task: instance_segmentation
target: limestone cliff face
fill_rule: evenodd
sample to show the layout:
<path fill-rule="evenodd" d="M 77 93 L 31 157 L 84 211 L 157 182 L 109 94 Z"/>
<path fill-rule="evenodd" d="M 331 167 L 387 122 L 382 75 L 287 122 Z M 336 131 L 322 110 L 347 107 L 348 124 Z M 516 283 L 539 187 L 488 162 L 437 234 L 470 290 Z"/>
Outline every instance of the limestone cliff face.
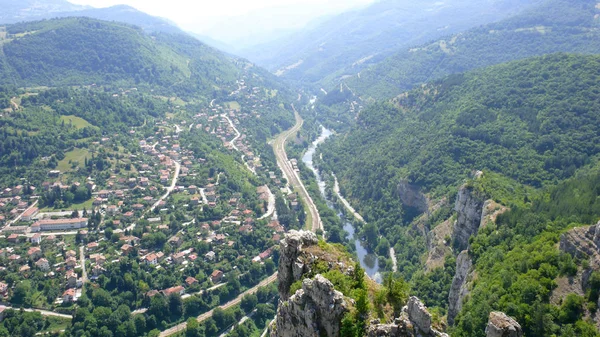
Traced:
<path fill-rule="evenodd" d="M 452 236 L 453 242 L 453 246 L 460 251 L 465 250 L 468 246 L 468 241 L 471 235 L 477 234 L 481 224 L 484 203 L 486 199 L 471 187 L 466 185 L 461 187 L 458 193 L 455 206 L 455 210 L 457 213 L 457 219 L 454 225 Z"/>
<path fill-rule="evenodd" d="M 410 184 L 406 181 L 403 181 L 398 184 L 397 188 L 397 192 L 402 202 L 405 206 L 412 207 L 417 209 L 423 213 L 429 211 L 429 200 L 424 194 L 420 192 L 419 188 Z"/>
<path fill-rule="evenodd" d="M 449 303 L 447 319 L 449 325 L 454 325 L 454 320 L 455 318 L 462 308 L 464 298 L 469 294 L 467 283 L 470 275 L 472 275 L 472 260 L 466 249 L 458 255 L 455 275 L 452 282 L 449 294 Z"/>
<path fill-rule="evenodd" d="M 290 286 L 296 281 L 300 280 L 302 276 L 309 272 L 309 267 L 299 258 L 303 248 L 318 244 L 318 238 L 314 233 L 306 231 L 298 231 L 292 230 L 286 234 L 280 245 L 280 256 L 278 272 L 278 281 L 279 279 L 278 289 L 279 295 L 281 300 L 287 300 L 289 297 Z"/>
<path fill-rule="evenodd" d="M 273 337 L 319 337 L 323 336 L 336 337 L 340 335 L 340 323 L 345 313 L 349 311 L 348 305 L 342 293 L 335 290 L 331 282 L 320 275 L 316 275 L 313 280 L 307 279 L 303 280 L 302 289 L 299 290 L 286 301 L 281 302 L 279 306 L 276 321 L 275 329 L 271 335 Z"/>
<path fill-rule="evenodd" d="M 335 269 L 351 276 L 354 272 L 353 263 L 345 253 L 337 254 L 329 247 L 323 248 L 319 243 L 315 234 L 304 231 L 290 231 L 281 242 L 278 280 L 280 297 L 275 323 L 271 331 L 270 337 L 340 337 L 341 322 L 345 314 L 350 311 L 355 302 L 335 289 L 333 284 L 320 274 L 315 274 L 316 266 L 320 265 L 322 270 L 324 265 L 327 270 Z M 449 337 L 444 333 L 436 330 L 432 325 L 432 317 L 427 308 L 418 298 L 413 296 L 409 300 L 399 317 L 395 318 L 392 323 L 384 324 L 377 320 L 371 321 L 366 328 L 366 336 L 371 337 Z M 507 317 L 495 315 L 487 329 L 489 337 L 499 337 L 503 336 L 518 337 L 523 336 L 512 332 L 520 330 L 520 325 Z M 302 288 L 290 295 L 291 284 L 302 279 Z M 469 263 L 464 262 L 466 270 L 470 269 Z"/>

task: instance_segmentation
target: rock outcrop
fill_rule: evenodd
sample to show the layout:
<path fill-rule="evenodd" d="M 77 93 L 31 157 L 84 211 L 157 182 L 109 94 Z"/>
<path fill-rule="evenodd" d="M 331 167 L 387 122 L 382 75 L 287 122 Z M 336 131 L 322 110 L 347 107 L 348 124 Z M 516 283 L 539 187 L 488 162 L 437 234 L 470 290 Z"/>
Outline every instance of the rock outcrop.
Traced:
<path fill-rule="evenodd" d="M 561 235 L 560 239 L 559 248 L 563 252 L 568 253 L 574 257 L 579 258 L 585 258 L 590 260 L 590 264 L 599 265 L 600 263 L 600 221 L 597 224 L 592 226 L 575 228 Z"/>
<path fill-rule="evenodd" d="M 408 207 L 412 207 L 416 209 L 422 213 L 428 212 L 429 208 L 429 201 L 427 197 L 422 193 L 420 191 L 418 187 L 410 184 L 406 181 L 401 181 L 397 187 L 397 192 L 403 204 Z"/>
<path fill-rule="evenodd" d="M 318 337 L 322 336 L 335 337 L 340 336 L 340 324 L 343 317 L 349 309 L 342 293 L 335 290 L 333 284 L 321 275 L 316 275 L 313 280 L 307 279 L 303 281 L 302 288 L 288 299 L 280 303 L 276 320 L 276 327 L 270 336 L 275 337 Z"/>
<path fill-rule="evenodd" d="M 486 329 L 486 337 L 522 337 L 523 333 L 522 329 L 518 322 L 504 313 L 500 312 L 491 312 L 489 316 L 489 320 Z"/>
<path fill-rule="evenodd" d="M 294 282 L 299 280 L 309 271 L 309 267 L 302 261 L 299 258 L 303 248 L 318 244 L 318 238 L 313 232 L 305 231 L 299 231 L 291 230 L 286 234 L 284 239 L 280 242 L 280 255 L 278 273 L 278 278 L 279 282 L 278 287 L 279 296 L 282 301 L 287 300 L 289 296 L 290 287 Z"/>
<path fill-rule="evenodd" d="M 448 335 L 440 332 L 432 328 L 431 315 L 424 304 L 416 297 L 412 296 L 399 317 L 395 319 L 393 324 L 381 324 L 376 320 L 371 322 L 367 329 L 367 337 L 373 337 L 448 337 Z"/>
<path fill-rule="evenodd" d="M 455 206 L 455 210 L 457 213 L 457 219 L 454 225 L 452 236 L 453 246 L 460 251 L 467 249 L 470 236 L 472 235 L 476 235 L 480 227 L 482 218 L 483 208 L 485 198 L 471 186 L 466 185 L 461 187 L 458 193 Z"/>
<path fill-rule="evenodd" d="M 431 333 L 431 315 L 428 311 L 425 305 L 415 296 L 411 296 L 408 303 L 407 308 L 408 315 L 409 319 L 422 333 L 427 335 Z"/>
<path fill-rule="evenodd" d="M 472 273 L 472 260 L 466 249 L 458 255 L 456 262 L 456 268 L 455 275 L 452 282 L 449 293 L 449 303 L 447 319 L 449 325 L 453 325 L 456 316 L 462 308 L 463 300 L 468 294 L 469 292 L 467 285 L 468 276 Z"/>

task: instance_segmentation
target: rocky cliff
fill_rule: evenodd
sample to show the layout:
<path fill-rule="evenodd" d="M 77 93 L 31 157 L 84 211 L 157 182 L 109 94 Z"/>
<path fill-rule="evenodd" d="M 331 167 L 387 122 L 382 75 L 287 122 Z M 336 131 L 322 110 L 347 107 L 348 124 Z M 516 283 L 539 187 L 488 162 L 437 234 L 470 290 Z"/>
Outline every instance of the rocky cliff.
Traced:
<path fill-rule="evenodd" d="M 353 263 L 345 252 L 340 252 L 338 247 L 319 242 L 314 233 L 302 231 L 290 231 L 281 242 L 278 279 L 280 296 L 276 320 L 271 332 L 271 337 L 339 337 L 343 318 L 348 313 L 353 311 L 356 303 L 335 288 L 333 283 L 316 271 L 323 270 L 337 270 L 350 277 L 355 278 Z M 391 323 L 383 323 L 379 320 L 373 319 L 374 313 L 369 314 L 370 323 L 366 327 L 366 335 L 370 337 L 447 337 L 448 335 L 435 329 L 432 321 L 432 317 L 427 308 L 418 298 L 413 296 L 408 301 L 407 305 L 403 307 L 399 317 L 386 317 Z M 514 331 L 519 324 L 506 317 L 505 321 L 495 315 L 488 334 L 489 337 L 511 336 L 519 337 L 522 335 L 497 335 L 498 331 Z M 369 280 L 367 288 L 377 291 L 377 284 Z M 290 295 L 290 289 L 299 287 L 301 280 L 301 287 Z M 470 269 L 470 265 L 464 261 L 466 270 Z"/>
<path fill-rule="evenodd" d="M 465 185 L 460 188 L 456 199 L 455 210 L 457 213 L 457 219 L 454 225 L 452 236 L 453 247 L 459 251 L 465 250 L 468 246 L 469 238 L 477 233 L 480 227 L 481 223 L 485 198 L 477 191 L 472 187 L 468 185 Z"/>
<path fill-rule="evenodd" d="M 318 274 L 313 280 L 309 279 L 305 279 L 302 284 L 302 289 L 299 290 L 287 300 L 280 303 L 276 320 L 276 327 L 271 336 L 274 337 L 318 337 L 325 336 L 332 337 L 340 335 L 340 323 L 344 315 L 349 311 L 349 307 L 342 293 L 335 290 L 333 285 L 329 280 Z"/>
<path fill-rule="evenodd" d="M 449 303 L 447 319 L 449 325 L 453 325 L 456 316 L 462 308 L 463 300 L 469 293 L 468 285 L 467 282 L 473 272 L 472 267 L 472 260 L 467 250 L 464 250 L 459 254 L 457 258 L 455 275 L 452 282 L 449 294 Z"/>
<path fill-rule="evenodd" d="M 427 197 L 419 190 L 418 186 L 411 185 L 406 181 L 401 181 L 397 187 L 397 192 L 403 204 L 403 205 L 417 209 L 419 212 L 423 213 L 428 212 L 430 203 Z"/>
<path fill-rule="evenodd" d="M 432 324 L 431 315 L 425 305 L 416 297 L 411 296 L 408 303 L 403 309 L 400 317 L 396 318 L 392 324 L 382 324 L 377 320 L 372 320 L 367 329 L 367 337 L 415 337 L 419 336 L 426 337 L 448 337 L 448 335 L 432 328 Z"/>
<path fill-rule="evenodd" d="M 279 295 L 281 300 L 288 300 L 289 294 L 290 286 L 296 281 L 309 272 L 309 266 L 305 265 L 305 260 L 301 259 L 301 255 L 303 247 L 315 246 L 318 242 L 318 238 L 314 233 L 306 231 L 298 231 L 292 230 L 287 233 L 284 240 L 281 241 L 280 248 L 280 255 L 278 271 L 278 280 L 279 278 L 278 289 Z"/>

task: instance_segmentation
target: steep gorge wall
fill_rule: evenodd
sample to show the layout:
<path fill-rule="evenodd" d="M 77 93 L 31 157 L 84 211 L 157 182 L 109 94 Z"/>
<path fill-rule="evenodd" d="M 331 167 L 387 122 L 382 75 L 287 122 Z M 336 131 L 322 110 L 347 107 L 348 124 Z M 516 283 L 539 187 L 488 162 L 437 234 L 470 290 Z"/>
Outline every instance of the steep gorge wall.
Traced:
<path fill-rule="evenodd" d="M 349 261 L 341 260 L 322 246 L 314 233 L 302 231 L 290 231 L 281 242 L 281 250 L 278 276 L 280 297 L 275 324 L 271 332 L 271 337 L 339 337 L 343 317 L 354 305 L 354 301 L 335 289 L 334 285 L 319 273 L 312 278 L 308 278 L 314 271 L 315 264 L 326 264 L 330 269 L 335 268 L 350 276 L 354 271 L 353 264 Z M 401 314 L 390 323 L 385 324 L 377 320 L 370 321 L 366 328 L 366 336 L 372 337 L 449 337 L 445 333 L 435 330 L 432 326 L 432 316 L 425 305 L 417 298 L 413 296 L 402 310 Z M 509 336 L 521 337 L 520 326 L 511 318 L 501 313 L 496 313 L 486 331 L 489 337 Z M 289 294 L 292 284 L 302 279 L 302 287 L 293 294 Z"/>

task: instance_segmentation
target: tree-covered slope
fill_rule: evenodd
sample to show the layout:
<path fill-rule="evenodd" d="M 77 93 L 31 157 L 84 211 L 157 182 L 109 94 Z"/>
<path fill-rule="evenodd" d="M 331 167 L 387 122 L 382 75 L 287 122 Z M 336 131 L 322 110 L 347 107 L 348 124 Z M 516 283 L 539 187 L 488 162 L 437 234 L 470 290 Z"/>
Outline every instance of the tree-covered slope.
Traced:
<path fill-rule="evenodd" d="M 371 98 L 379 99 L 390 98 L 417 85 L 431 81 L 453 73 L 457 73 L 518 59 L 558 52 L 588 53 L 589 54 L 600 53 L 600 11 L 595 0 L 549 0 L 543 4 L 514 17 L 498 22 L 479 27 L 438 40 L 416 48 L 408 48 L 369 68 L 350 78 L 344 80 L 353 91 L 364 99 Z"/>
<path fill-rule="evenodd" d="M 396 187 L 404 179 L 428 191 L 441 192 L 458 185 L 474 170 L 491 170 L 535 187 L 568 178 L 591 158 L 600 152 L 600 137 L 597 126 L 600 121 L 599 56 L 582 56 L 555 54 L 491 67 L 462 75 L 455 75 L 400 96 L 394 103 L 378 103 L 364 110 L 359 116 L 356 126 L 347 134 L 325 145 L 322 151 L 328 168 L 336 172 L 351 199 L 360 200 L 367 221 L 375 221 L 378 215 L 391 211 L 385 205 L 397 199 Z"/>
<path fill-rule="evenodd" d="M 0 82 L 21 86 L 50 86 L 104 84 L 119 81 L 139 85 L 147 84 L 164 88 L 175 86 L 202 91 L 212 90 L 221 83 L 234 83 L 239 70 L 232 59 L 190 37 L 183 35 L 159 34 L 152 36 L 135 27 L 117 23 L 112 23 L 85 18 L 67 18 L 11 25 L 6 28 L 6 36 L 1 43 L 3 52 L 0 57 L 3 66 L 0 69 Z"/>
<path fill-rule="evenodd" d="M 401 48 L 422 43 L 435 38 L 501 19 L 517 13 L 539 1 L 535 0 L 519 1 L 509 0 L 491 1 L 454 0 L 442 2 L 432 0 L 424 1 L 387 0 L 376 2 L 367 8 L 339 15 L 319 23 L 292 36 L 275 41 L 264 46 L 258 46 L 241 54 L 246 57 L 287 78 L 307 82 L 327 81 L 380 60 Z"/>

